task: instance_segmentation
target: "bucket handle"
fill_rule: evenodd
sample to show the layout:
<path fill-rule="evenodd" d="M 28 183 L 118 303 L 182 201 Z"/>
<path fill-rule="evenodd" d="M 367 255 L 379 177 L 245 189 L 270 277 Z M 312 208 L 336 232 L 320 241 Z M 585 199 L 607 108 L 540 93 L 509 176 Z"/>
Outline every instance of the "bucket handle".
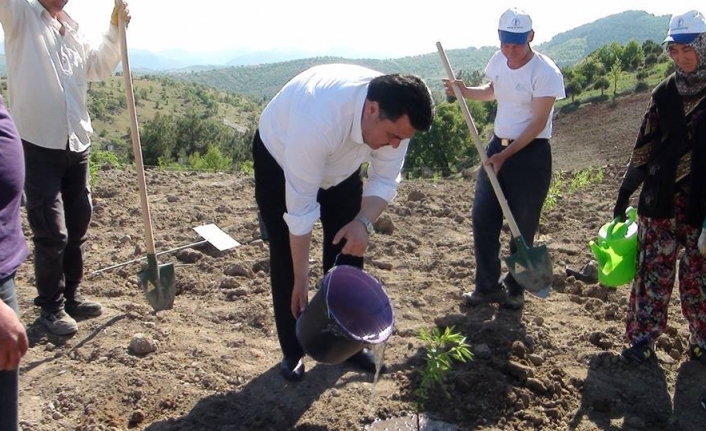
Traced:
<path fill-rule="evenodd" d="M 633 207 L 629 207 L 626 211 L 626 217 L 621 228 L 627 230 L 633 224 L 637 222 L 636 212 Z M 608 226 L 607 233 L 612 235 L 616 226 L 620 221 L 618 217 L 615 217 L 612 221 Z"/>

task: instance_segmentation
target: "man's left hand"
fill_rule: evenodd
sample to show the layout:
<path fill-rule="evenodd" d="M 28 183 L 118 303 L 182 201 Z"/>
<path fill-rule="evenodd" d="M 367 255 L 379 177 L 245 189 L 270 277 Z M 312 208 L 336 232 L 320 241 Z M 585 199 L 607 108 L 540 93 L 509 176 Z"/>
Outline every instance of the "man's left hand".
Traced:
<path fill-rule="evenodd" d="M 706 227 L 703 227 L 700 236 L 698 240 L 698 247 L 701 252 L 705 257 L 706 255 Z"/>
<path fill-rule="evenodd" d="M 350 255 L 358 257 L 363 257 L 369 241 L 369 236 L 363 223 L 358 220 L 353 220 L 338 231 L 333 240 L 334 245 L 338 244 L 341 240 L 345 239 L 346 242 L 341 251 L 344 254 Z"/>
<path fill-rule="evenodd" d="M 127 28 L 131 18 L 127 2 L 123 0 L 119 0 L 114 7 L 111 17 L 111 24 L 117 26 L 119 22 L 119 18 L 120 16 L 124 21 Z"/>

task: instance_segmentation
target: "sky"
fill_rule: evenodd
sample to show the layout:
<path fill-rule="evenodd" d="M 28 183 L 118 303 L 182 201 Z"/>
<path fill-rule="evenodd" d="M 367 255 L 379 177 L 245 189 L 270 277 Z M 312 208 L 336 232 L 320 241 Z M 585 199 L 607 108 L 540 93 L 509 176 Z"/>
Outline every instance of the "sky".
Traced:
<path fill-rule="evenodd" d="M 129 49 L 146 49 L 154 53 L 174 49 L 196 52 L 209 52 L 229 50 L 255 51 L 296 50 L 318 54 L 390 58 L 434 52 L 437 40 L 447 49 L 488 46 L 497 46 L 497 21 L 503 11 L 514 6 L 525 10 L 532 17 L 536 44 L 550 40 L 555 35 L 606 16 L 628 10 L 643 10 L 656 15 L 680 14 L 692 9 L 706 8 L 702 0 L 591 0 L 587 1 L 557 0 L 445 0 L 194 0 L 131 0 L 128 5 L 133 19 L 127 32 Z M 69 0 L 65 10 L 80 24 L 82 32 L 92 41 L 99 41 L 101 35 L 107 28 L 114 0 Z"/>

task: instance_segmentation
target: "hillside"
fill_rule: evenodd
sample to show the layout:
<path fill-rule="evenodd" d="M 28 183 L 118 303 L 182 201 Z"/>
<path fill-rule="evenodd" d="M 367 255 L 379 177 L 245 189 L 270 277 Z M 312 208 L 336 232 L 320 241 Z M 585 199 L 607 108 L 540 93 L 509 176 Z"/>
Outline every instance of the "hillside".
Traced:
<path fill-rule="evenodd" d="M 221 128 L 224 132 L 236 136 L 244 135 L 253 128 L 263 107 L 262 101 L 210 88 L 192 83 L 176 81 L 168 77 L 151 75 L 133 76 L 133 84 L 136 100 L 138 120 L 143 133 L 157 115 L 169 120 L 169 124 L 176 124 L 190 118 L 195 123 L 206 125 L 212 128 Z M 114 76 L 104 81 L 90 84 L 87 100 L 92 119 L 94 134 L 93 140 L 98 149 L 111 149 L 124 163 L 133 159 L 129 131 L 129 117 L 127 113 L 123 76 Z"/>
<path fill-rule="evenodd" d="M 432 82 L 440 82 L 444 72 L 439 60 L 438 53 L 432 54 L 384 60 L 370 59 L 349 59 L 338 57 L 319 57 L 295 60 L 284 62 L 251 66 L 244 66 L 221 68 L 213 70 L 176 74 L 170 74 L 172 78 L 188 82 L 192 82 L 223 90 L 260 98 L 268 100 L 280 89 L 285 82 L 303 70 L 316 65 L 330 63 L 338 63 L 359 64 L 386 73 L 414 73 Z M 497 49 L 490 47 L 451 50 L 447 53 L 452 64 L 463 65 L 463 70 L 473 70 L 482 69 L 487 61 Z M 432 41 L 431 48 L 435 47 Z"/>
<path fill-rule="evenodd" d="M 623 45 L 631 40 L 635 40 L 641 43 L 647 40 L 652 40 L 659 43 L 664 39 L 669 23 L 670 15 L 656 16 L 642 11 L 627 11 L 622 13 L 609 16 L 581 26 L 555 36 L 549 41 L 537 46 L 538 51 L 548 54 L 561 67 L 575 64 L 595 50 L 604 45 L 610 45 L 613 41 Z"/>
<path fill-rule="evenodd" d="M 418 388 L 426 349 L 417 336 L 421 329 L 452 326 L 466 337 L 476 358 L 471 362 L 454 365 L 446 384 L 448 399 L 439 388 L 426 402 L 422 422 L 430 417 L 448 424 L 435 430 L 595 430 L 599 429 L 696 431 L 706 429 L 706 418 L 697 403 L 706 380 L 706 368 L 686 360 L 687 332 L 676 295 L 672 296 L 668 329 L 659 342 L 656 361 L 637 367 L 620 359 L 628 286 L 613 290 L 594 282 L 584 282 L 567 275 L 566 268 L 580 269 L 594 259 L 586 244 L 610 217 L 613 199 L 645 102 L 645 94 L 618 99 L 617 104 L 590 105 L 557 118 L 553 148 L 556 169 L 599 168 L 603 178 L 587 186 L 573 181 L 580 172 L 565 172 L 555 207 L 543 214 L 538 242 L 548 245 L 554 268 L 551 296 L 544 300 L 529 296 L 523 312 L 510 312 L 494 306 L 471 308 L 462 305 L 461 294 L 471 289 L 474 267 L 470 212 L 475 182 L 472 178 L 403 181 L 398 197 L 385 213 L 388 229 L 372 237 L 365 268 L 385 284 L 395 310 L 396 324 L 383 356 L 390 370 L 377 381 L 345 365 L 323 365 L 307 359 L 307 376 L 298 384 L 285 383 L 278 375 L 280 355 L 271 308 L 267 246 L 259 238 L 251 177 L 240 174 L 212 174 L 148 170 L 147 179 L 158 251 L 192 244 L 183 250 L 159 256 L 159 262 L 175 264 L 178 292 L 173 310 L 152 313 L 136 281 L 139 263 L 95 274 L 98 269 L 144 256 L 143 232 L 134 171 L 106 167 L 99 172 L 93 193 L 95 212 L 87 244 L 85 294 L 103 303 L 104 315 L 80 322 L 80 330 L 73 338 L 49 335 L 36 320 L 31 259 L 21 267 L 17 277 L 21 319 L 27 326 L 31 346 L 21 368 L 21 418 L 23 431 L 90 430 L 351 430 L 418 429 Z M 213 222 L 244 245 L 222 253 L 207 244 L 195 245 L 200 239 L 191 228 Z M 155 352 L 135 355 L 127 346 L 138 336 L 154 343 Z M 319 253 L 313 253 L 312 280 L 321 278 Z M 313 244 L 319 250 L 322 236 L 317 228 Z"/>
<path fill-rule="evenodd" d="M 270 99 L 288 79 L 309 67 L 319 64 L 336 62 L 360 64 L 387 73 L 412 73 L 420 76 L 429 82 L 437 91 L 441 89 L 440 79 L 446 76 L 435 49 L 436 40 L 429 40 L 429 54 L 385 60 L 363 59 L 348 59 L 337 57 L 318 57 L 252 66 L 229 67 L 203 71 L 172 74 L 174 78 L 190 82 L 194 82 L 223 90 L 265 99 Z M 655 16 L 642 11 L 629 11 L 603 18 L 555 36 L 549 41 L 537 46 L 537 50 L 547 54 L 554 59 L 560 67 L 576 64 L 597 48 L 615 42 L 622 45 L 633 39 L 641 43 L 647 40 L 662 41 L 669 21 L 669 16 Z M 498 47 L 470 47 L 465 49 L 456 49 L 448 50 L 447 54 L 457 73 L 462 70 L 469 72 L 483 69 L 488 60 Z"/>

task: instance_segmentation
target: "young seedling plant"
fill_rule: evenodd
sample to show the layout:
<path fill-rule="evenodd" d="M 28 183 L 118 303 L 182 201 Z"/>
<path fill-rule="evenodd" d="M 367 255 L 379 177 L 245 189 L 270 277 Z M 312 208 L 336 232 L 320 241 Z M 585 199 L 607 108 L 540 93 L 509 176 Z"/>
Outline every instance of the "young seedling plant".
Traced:
<path fill-rule="evenodd" d="M 452 367 L 454 361 L 464 363 L 474 358 L 470 350 L 470 346 L 465 342 L 466 338 L 461 334 L 453 331 L 453 327 L 446 327 L 442 333 L 436 326 L 430 332 L 423 328 L 417 338 L 425 343 L 426 354 L 425 359 L 425 365 L 421 373 L 421 383 L 415 393 L 419 399 L 420 411 L 428 399 L 433 389 L 438 386 L 442 390 L 446 397 L 451 398 L 446 386 L 445 377 Z"/>

